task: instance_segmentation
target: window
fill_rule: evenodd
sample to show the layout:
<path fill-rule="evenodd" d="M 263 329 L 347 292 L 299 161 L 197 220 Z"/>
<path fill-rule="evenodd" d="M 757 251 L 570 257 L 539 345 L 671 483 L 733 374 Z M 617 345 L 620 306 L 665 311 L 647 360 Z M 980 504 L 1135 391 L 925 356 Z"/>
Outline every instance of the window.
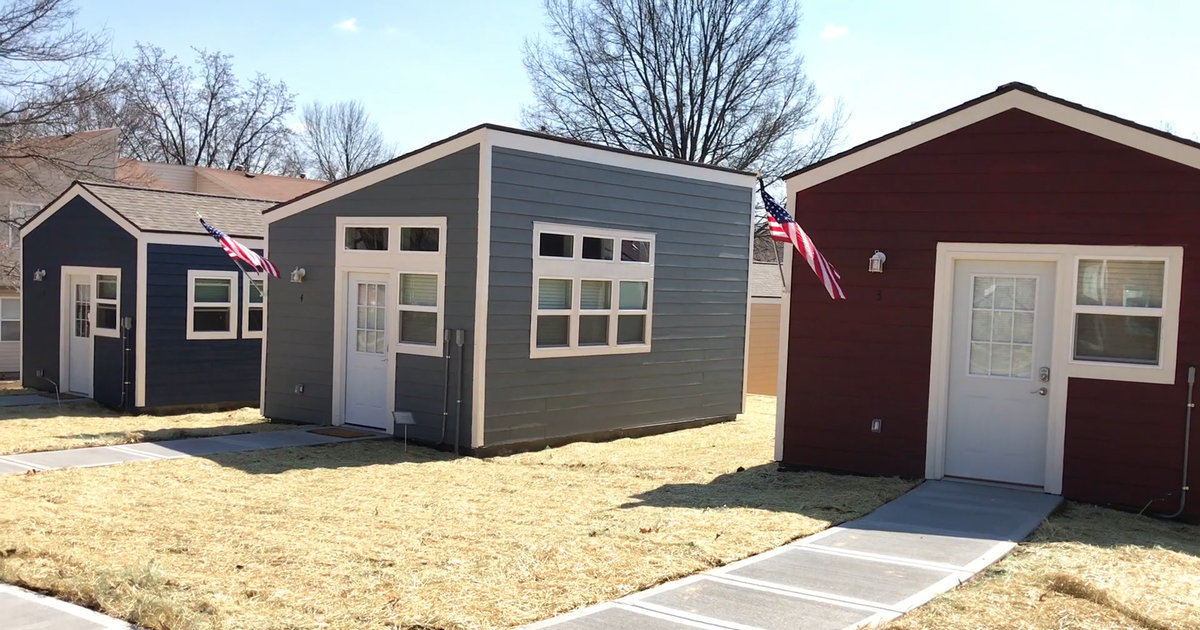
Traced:
<path fill-rule="evenodd" d="M 16 342 L 20 341 L 20 302 L 19 298 L 0 298 L 0 342 Z"/>
<path fill-rule="evenodd" d="M 531 358 L 646 352 L 650 350 L 651 303 L 653 276 L 653 236 L 590 228 L 535 223 L 533 274 L 533 304 L 531 324 Z"/>
<path fill-rule="evenodd" d="M 400 250 L 416 252 L 439 252 L 440 229 L 431 227 L 401 227 L 400 232 Z"/>
<path fill-rule="evenodd" d="M 265 273 L 243 274 L 243 289 L 242 338 L 262 338 L 264 333 L 265 303 L 264 293 L 267 287 L 267 279 Z"/>
<path fill-rule="evenodd" d="M 187 339 L 233 339 L 237 337 L 236 326 L 237 313 L 234 306 L 237 296 L 237 272 L 197 270 L 188 270 Z"/>
<path fill-rule="evenodd" d="M 1082 259 L 1077 260 L 1074 317 L 1074 337 L 1073 360 L 1082 361 L 1157 366 L 1160 362 L 1162 346 L 1163 299 L 1166 273 L 1166 260 Z"/>
<path fill-rule="evenodd" d="M 389 231 L 388 227 L 358 227 L 353 226 L 344 228 L 344 241 L 346 250 L 384 251 L 388 251 Z"/>
<path fill-rule="evenodd" d="M 404 344 L 416 344 L 430 346 L 437 346 L 439 334 L 438 318 L 439 308 L 439 292 L 440 282 L 437 274 L 400 273 L 399 278 L 399 343 Z"/>
<path fill-rule="evenodd" d="M 8 239 L 10 247 L 20 247 L 20 227 L 24 225 L 25 221 L 39 211 L 41 206 L 34 203 L 14 202 L 10 202 L 9 215 L 10 220 L 8 230 L 9 234 Z"/>
<path fill-rule="evenodd" d="M 97 274 L 95 277 L 96 289 L 95 322 L 95 335 L 100 336 L 108 336 L 115 337 L 119 336 L 119 276 L 108 274 Z"/>

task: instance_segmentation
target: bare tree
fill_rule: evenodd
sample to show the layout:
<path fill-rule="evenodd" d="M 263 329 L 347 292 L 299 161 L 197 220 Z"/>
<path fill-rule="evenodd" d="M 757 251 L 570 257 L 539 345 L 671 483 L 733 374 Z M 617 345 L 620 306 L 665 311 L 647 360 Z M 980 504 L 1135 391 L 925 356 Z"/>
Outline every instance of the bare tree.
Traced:
<path fill-rule="evenodd" d="M 293 137 L 285 119 L 294 111 L 294 97 L 283 82 L 272 82 L 260 73 L 244 85 L 233 71 L 231 55 L 196 49 L 195 67 L 184 63 L 155 46 L 138 43 L 136 57 L 122 67 L 122 106 L 128 108 L 127 117 L 134 125 L 125 138 L 127 155 L 136 159 L 228 169 L 238 167 L 257 172 L 277 170 Z"/>
<path fill-rule="evenodd" d="M 392 151 L 386 144 L 376 123 L 372 121 L 359 101 L 343 101 L 326 106 L 316 101 L 303 108 L 303 129 L 301 133 L 301 142 L 305 149 L 316 177 L 332 181 L 361 172 L 391 157 Z"/>
<path fill-rule="evenodd" d="M 529 128 L 578 139 L 675 158 L 745 170 L 757 167 L 777 174 L 824 157 L 837 140 L 845 120 L 840 105 L 831 117 L 821 122 L 816 113 L 819 100 L 814 86 L 803 73 L 803 57 L 792 48 L 801 14 L 792 0 L 544 0 L 553 43 L 526 42 L 524 62 L 534 89 L 535 104 L 523 111 L 523 123 Z"/>

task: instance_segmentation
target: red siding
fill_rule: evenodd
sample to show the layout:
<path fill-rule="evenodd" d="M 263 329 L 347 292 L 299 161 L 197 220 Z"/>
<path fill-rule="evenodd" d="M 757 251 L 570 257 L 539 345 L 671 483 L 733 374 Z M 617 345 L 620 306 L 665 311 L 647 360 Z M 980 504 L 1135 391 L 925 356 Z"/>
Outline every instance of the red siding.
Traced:
<path fill-rule="evenodd" d="M 841 274 L 848 301 L 831 302 L 802 261 L 793 270 L 784 463 L 869 473 L 921 477 L 924 471 L 934 270 L 937 242 L 982 242 L 1184 246 L 1185 257 L 1176 385 L 1159 385 L 1071 379 L 1069 384 L 1064 471 L 1064 496 L 1138 507 L 1179 489 L 1187 366 L 1200 361 L 1200 267 L 1192 262 L 1193 246 L 1200 242 L 1200 171 L 1016 110 L 1011 110 L 803 191 L 792 201 L 798 219 Z M 878 248 L 888 255 L 884 275 L 866 273 L 867 259 Z M 1200 471 L 1200 413 L 1193 434 L 1191 468 Z M 1188 514 L 1200 517 L 1200 490 L 1191 499 Z M 883 418 L 883 431 L 875 435 L 868 430 L 873 417 Z M 1154 507 L 1173 512 L 1176 495 Z"/>

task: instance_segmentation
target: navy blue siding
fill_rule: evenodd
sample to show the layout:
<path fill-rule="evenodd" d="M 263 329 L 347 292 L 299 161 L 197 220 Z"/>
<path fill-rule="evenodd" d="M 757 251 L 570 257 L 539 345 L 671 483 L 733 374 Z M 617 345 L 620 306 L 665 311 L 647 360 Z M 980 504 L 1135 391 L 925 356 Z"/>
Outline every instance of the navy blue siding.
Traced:
<path fill-rule="evenodd" d="M 70 201 L 25 237 L 22 246 L 23 284 L 22 307 L 23 332 L 22 345 L 22 385 L 52 392 L 59 379 L 60 342 L 62 337 L 61 270 L 63 266 L 112 267 L 121 268 L 120 313 L 122 317 L 135 315 L 136 291 L 136 239 L 83 199 L 77 198 Z M 131 331 L 127 339 L 94 337 L 93 396 L 99 402 L 113 406 L 132 401 L 132 385 L 123 388 L 123 372 L 132 382 L 134 338 Z M 32 273 L 40 268 L 47 272 L 43 282 L 32 282 Z M 129 350 L 122 356 L 123 342 Z M 40 369 L 45 377 L 36 376 Z"/>
<path fill-rule="evenodd" d="M 186 336 L 188 270 L 239 271 L 234 263 L 214 242 L 212 246 L 192 246 L 153 244 L 148 246 L 146 365 L 146 407 L 250 402 L 255 404 L 259 397 L 261 354 L 261 339 L 241 339 L 242 290 L 244 282 L 238 281 L 234 309 L 238 339 L 188 340 Z"/>

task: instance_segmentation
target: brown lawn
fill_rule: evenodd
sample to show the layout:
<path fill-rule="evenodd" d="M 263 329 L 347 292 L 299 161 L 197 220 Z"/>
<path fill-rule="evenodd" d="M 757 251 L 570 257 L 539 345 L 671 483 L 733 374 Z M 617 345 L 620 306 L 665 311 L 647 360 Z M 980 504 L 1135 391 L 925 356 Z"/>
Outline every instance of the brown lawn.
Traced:
<path fill-rule="evenodd" d="M 772 460 L 774 398 L 752 397 L 750 410 L 737 421 L 657 436 L 598 444 L 585 443 L 489 460 L 471 459 L 385 441 L 245 453 L 0 478 L 0 579 L 73 600 L 150 628 L 509 628 L 615 597 L 760 552 L 865 513 L 909 489 L 911 483 L 895 479 L 777 472 Z"/>

